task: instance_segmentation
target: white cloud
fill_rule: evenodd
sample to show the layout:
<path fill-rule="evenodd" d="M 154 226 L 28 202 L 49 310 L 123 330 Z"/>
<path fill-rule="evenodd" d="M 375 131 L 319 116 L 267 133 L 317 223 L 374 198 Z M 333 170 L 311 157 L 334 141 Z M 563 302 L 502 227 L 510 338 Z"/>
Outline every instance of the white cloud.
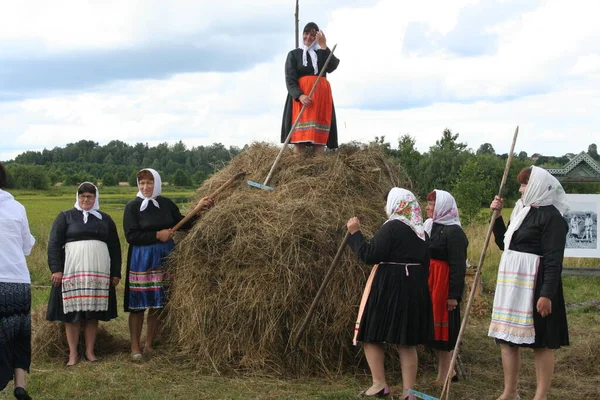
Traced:
<path fill-rule="evenodd" d="M 522 127 L 517 149 L 556 155 L 585 150 L 599 135 L 600 120 L 595 105 L 600 104 L 600 25 L 594 20 L 600 13 L 600 2 L 549 0 L 498 23 L 492 14 L 484 30 L 497 40 L 494 53 L 463 57 L 440 48 L 426 54 L 402 52 L 405 32 L 411 22 L 423 23 L 439 35 L 449 35 L 456 28 L 465 7 L 485 6 L 484 0 L 401 2 L 394 0 L 374 2 L 330 2 L 322 13 L 319 0 L 301 2 L 301 25 L 313 18 L 327 34 L 329 45 L 339 44 L 336 54 L 341 60 L 339 69 L 329 76 L 334 93 L 340 141 L 369 141 L 382 134 L 395 145 L 399 136 L 406 133 L 413 135 L 421 152 L 436 142 L 446 127 L 460 133 L 460 139 L 474 149 L 488 141 L 499 153 L 506 152 L 516 124 Z M 0 159 L 10 159 L 21 151 L 61 146 L 83 139 L 106 143 L 111 140 L 156 143 L 182 140 L 189 145 L 220 143 L 241 146 L 254 140 L 278 142 L 285 94 L 283 71 L 285 52 L 274 52 L 267 42 L 257 48 L 265 61 L 241 72 L 180 73 L 165 79 L 115 81 L 85 90 L 53 93 L 39 98 L 0 103 Z M 67 52 L 74 50 L 112 49 L 184 35 L 212 40 L 208 29 L 233 30 L 253 24 L 269 32 L 268 18 L 285 14 L 292 44 L 293 5 L 284 6 L 274 0 L 251 4 L 241 0 L 218 3 L 189 1 L 166 3 L 158 1 L 60 2 L 36 4 L 14 2 L 0 16 L 0 50 L 16 51 L 19 42 L 38 43 L 47 51 Z M 519 7 L 513 0 L 505 6 Z"/>

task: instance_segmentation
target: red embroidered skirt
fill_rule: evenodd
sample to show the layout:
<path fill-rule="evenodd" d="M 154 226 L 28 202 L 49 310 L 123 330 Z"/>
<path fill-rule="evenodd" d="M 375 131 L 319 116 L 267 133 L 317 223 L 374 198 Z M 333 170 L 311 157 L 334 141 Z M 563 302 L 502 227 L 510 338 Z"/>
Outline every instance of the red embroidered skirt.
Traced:
<path fill-rule="evenodd" d="M 447 261 L 434 259 L 430 259 L 430 269 L 428 281 L 433 309 L 434 331 L 434 340 L 427 344 L 428 346 L 439 350 L 449 351 L 454 349 L 460 328 L 461 317 L 460 316 L 460 303 L 454 311 L 449 312 L 447 304 L 449 289 L 449 285 L 450 269 Z"/>
<path fill-rule="evenodd" d="M 310 143 L 320 145 L 326 145 L 327 143 L 331 126 L 333 105 L 332 94 L 330 85 L 326 78 L 322 76 L 312 96 L 312 102 L 304 111 L 299 122 L 292 133 L 290 143 Z M 300 89 L 305 93 L 309 94 L 317 78 L 315 75 L 301 77 L 298 82 Z M 292 123 L 295 122 L 302 108 L 302 104 L 298 101 L 293 101 L 292 112 Z"/>

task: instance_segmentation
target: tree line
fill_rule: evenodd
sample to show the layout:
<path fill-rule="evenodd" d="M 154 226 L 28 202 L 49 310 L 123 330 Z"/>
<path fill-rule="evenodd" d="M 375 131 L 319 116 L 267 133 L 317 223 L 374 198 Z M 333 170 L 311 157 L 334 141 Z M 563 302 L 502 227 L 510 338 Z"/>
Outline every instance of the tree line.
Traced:
<path fill-rule="evenodd" d="M 479 216 L 482 207 L 487 207 L 497 192 L 503 175 L 508 154 L 497 154 L 491 144 L 485 142 L 475 151 L 467 147 L 467 144 L 459 141 L 459 134 L 446 129 L 439 140 L 426 152 L 421 154 L 415 147 L 415 138 L 407 134 L 400 137 L 398 141 L 398 148 L 394 150 L 384 137 L 376 137 L 372 144 L 381 146 L 402 171 L 418 198 L 425 200 L 428 193 L 434 189 L 445 190 L 453 194 L 461 211 L 461 218 L 467 223 Z M 566 155 L 555 157 L 536 154 L 529 156 L 525 151 L 513 155 L 511 169 L 504 196 L 510 207 L 519 197 L 519 184 L 515 179 L 518 172 L 528 166 L 535 165 L 547 168 L 561 168 L 571 159 Z M 567 193 L 600 193 L 600 183 L 564 183 L 563 187 Z M 596 144 L 589 144 L 587 152 L 597 163 L 600 159 Z"/>
<path fill-rule="evenodd" d="M 151 147 L 143 143 L 133 145 L 117 140 L 112 141 L 103 146 L 94 141 L 83 140 L 68 144 L 63 148 L 59 147 L 49 150 L 24 152 L 5 165 L 10 176 L 9 188 L 38 189 L 46 189 L 53 184 L 75 185 L 84 181 L 96 183 L 101 182 L 103 186 L 113 186 L 125 181 L 132 185 L 136 184 L 135 173 L 142 167 L 152 168 L 160 172 L 164 181 L 177 186 L 199 186 L 208 176 L 224 166 L 242 150 L 233 146 L 227 148 L 218 142 L 208 146 L 200 146 L 189 148 L 181 141 L 171 145 L 164 143 Z"/>

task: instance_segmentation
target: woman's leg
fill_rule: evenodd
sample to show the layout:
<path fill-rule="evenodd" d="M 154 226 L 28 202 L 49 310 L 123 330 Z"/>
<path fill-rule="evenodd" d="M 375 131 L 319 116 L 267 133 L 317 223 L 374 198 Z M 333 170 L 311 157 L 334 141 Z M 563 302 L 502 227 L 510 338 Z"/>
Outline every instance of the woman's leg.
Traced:
<path fill-rule="evenodd" d="M 131 342 L 131 350 L 132 354 L 141 353 L 141 334 L 143 326 L 144 316 L 144 311 L 137 312 L 130 312 L 129 317 L 129 326 Z"/>
<path fill-rule="evenodd" d="M 159 324 L 160 323 L 159 316 L 162 310 L 163 309 L 149 309 L 148 313 L 147 322 L 146 338 L 145 343 L 144 352 L 153 352 L 153 342 L 158 330 Z"/>
<path fill-rule="evenodd" d="M 501 344 L 501 354 L 504 377 L 504 390 L 502 394 L 497 400 L 511 400 L 516 398 L 518 394 L 517 389 L 518 377 L 520 366 L 520 348 L 515 346 L 513 347 L 507 344 Z"/>
<path fill-rule="evenodd" d="M 410 346 L 400 345 L 399 348 L 401 368 L 403 385 L 403 396 L 408 395 L 408 389 L 413 389 L 415 385 L 418 365 L 418 358 L 417 351 L 415 346 Z"/>
<path fill-rule="evenodd" d="M 372 376 L 373 385 L 363 393 L 366 395 L 373 395 L 381 391 L 386 385 L 384 362 L 384 358 L 385 354 L 383 345 L 379 343 L 364 343 L 363 346 L 364 351 Z"/>
<path fill-rule="evenodd" d="M 443 385 L 446 379 L 450 365 L 452 357 L 452 351 L 448 351 L 436 350 L 438 361 L 438 367 L 437 382 L 442 385 Z"/>
<path fill-rule="evenodd" d="M 26 371 L 23 369 L 19 368 L 15 368 L 14 371 L 14 386 L 15 388 L 22 387 L 20 388 L 25 388 L 25 375 Z"/>
<path fill-rule="evenodd" d="M 554 370 L 554 350 L 542 348 L 543 349 L 534 349 L 534 361 L 535 365 L 537 386 L 534 400 L 546 400 L 550 388 Z"/>
<path fill-rule="evenodd" d="M 304 153 L 306 148 L 306 145 L 302 143 L 295 143 L 294 146 L 294 153 L 299 154 Z"/>
<path fill-rule="evenodd" d="M 85 356 L 88 361 L 93 361 L 97 360 L 95 353 L 95 345 L 97 334 L 98 324 L 98 320 L 89 320 L 84 323 L 85 350 Z"/>
<path fill-rule="evenodd" d="M 316 156 L 320 156 L 324 155 L 325 149 L 326 146 L 322 145 L 315 145 L 317 144 L 313 145 L 313 155 Z"/>
<path fill-rule="evenodd" d="M 80 328 L 81 324 L 79 322 L 73 323 L 65 322 L 65 328 L 69 349 L 69 360 L 67 365 L 70 366 L 77 364 L 78 360 L 78 347 Z"/>

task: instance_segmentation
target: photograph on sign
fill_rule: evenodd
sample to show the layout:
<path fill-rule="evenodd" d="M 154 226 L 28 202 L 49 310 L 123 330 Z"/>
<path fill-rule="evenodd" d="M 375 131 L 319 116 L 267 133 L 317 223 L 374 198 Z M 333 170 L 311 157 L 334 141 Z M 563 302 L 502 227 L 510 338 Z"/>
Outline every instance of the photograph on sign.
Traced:
<path fill-rule="evenodd" d="M 600 195 L 590 194 L 568 194 L 567 196 L 570 209 L 563 216 L 568 226 L 568 231 L 564 257 L 572 257 L 600 258 L 600 250 L 598 238 L 598 216 L 600 212 Z"/>

